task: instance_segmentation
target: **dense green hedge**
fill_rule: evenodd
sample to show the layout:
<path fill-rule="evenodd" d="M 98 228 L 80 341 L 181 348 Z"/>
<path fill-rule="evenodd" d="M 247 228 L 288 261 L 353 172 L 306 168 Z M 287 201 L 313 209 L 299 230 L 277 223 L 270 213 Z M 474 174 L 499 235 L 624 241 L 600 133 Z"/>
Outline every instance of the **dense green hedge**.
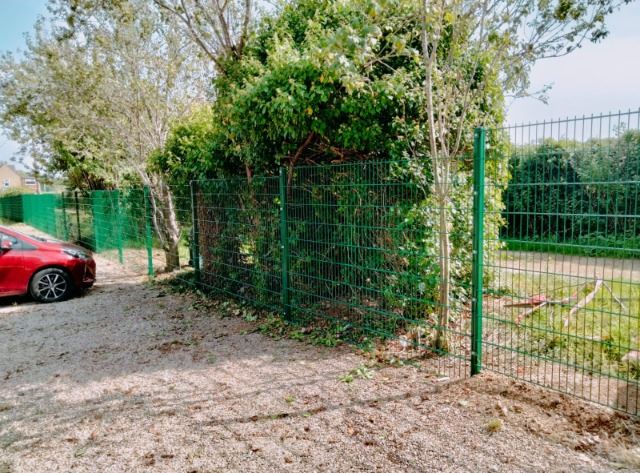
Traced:
<path fill-rule="evenodd" d="M 299 306 L 325 303 L 323 314 L 338 313 L 347 301 L 388 311 L 386 332 L 398 317 L 433 321 L 439 294 L 441 261 L 450 261 L 450 306 L 460 310 L 468 301 L 471 274 L 472 170 L 473 126 L 497 127 L 503 120 L 504 99 L 498 76 L 485 53 L 455 42 L 462 38 L 447 36 L 436 53 L 448 58 L 458 50 L 469 51 L 460 57 L 459 73 L 473 83 L 470 103 L 451 105 L 452 123 L 461 128 L 459 153 L 451 158 L 450 196 L 443 203 L 434 196 L 430 146 L 425 122 L 424 69 L 421 56 L 419 3 L 321 0 L 297 0 L 262 20 L 241 57 L 225 60 L 224 74 L 216 76 L 216 102 L 173 127 L 165 147 L 153 157 L 153 164 L 164 172 L 171 184 L 183 189 L 176 197 L 186 201 L 189 180 L 196 178 L 203 184 L 199 192 L 200 242 L 205 284 L 213 289 L 269 306 L 277 295 L 277 249 L 272 213 L 279 196 L 261 187 L 277 180 L 280 166 L 285 168 L 293 213 L 290 227 L 292 280 L 297 286 Z M 501 218 L 501 193 L 507 177 L 505 160 L 488 162 L 495 184 L 486 199 L 489 212 L 486 221 L 487 253 L 495 249 Z M 450 255 L 440 256 L 437 238 L 445 232 L 450 236 Z M 415 186 L 416 191 L 403 200 L 393 192 L 402 191 L 397 182 Z M 490 135 L 491 150 L 505 147 L 500 135 Z M 438 215 L 441 206 L 446 205 L 447 223 L 441 230 Z M 457 128 L 448 132 L 449 149 L 456 147 Z M 469 111 L 462 122 L 457 115 L 463 107 Z M 405 163 L 403 169 L 376 163 Z"/>
<path fill-rule="evenodd" d="M 640 131 L 627 131 L 619 137 L 605 140 L 594 140 L 584 143 L 548 141 L 539 146 L 516 150 L 510 161 L 512 178 L 505 196 L 505 220 L 507 224 L 502 235 L 511 248 L 544 251 L 558 251 L 574 254 L 637 256 L 640 250 Z"/>
<path fill-rule="evenodd" d="M 437 251 L 437 205 L 424 182 L 425 171 L 409 161 L 366 161 L 359 163 L 298 167 L 282 187 L 278 177 L 254 177 L 249 186 L 242 177 L 199 181 L 195 184 L 201 277 L 204 289 L 234 297 L 259 307 L 281 311 L 283 250 L 281 246 L 282 225 L 286 226 L 288 247 L 287 260 L 291 317 L 300 322 L 322 319 L 354 333 L 392 336 L 401 328 L 417 326 L 428 332 L 437 325 L 438 290 L 440 279 Z M 451 281 L 452 305 L 459 309 L 468 301 L 471 269 L 471 247 L 470 176 L 461 161 L 460 174 L 467 176 L 455 184 L 455 197 L 452 203 L 454 218 L 448 231 L 453 244 Z M 286 195 L 285 218 L 280 212 L 282 190 Z M 459 320 L 454 318 L 447 330 L 460 331 Z M 495 235 L 495 226 L 488 229 Z"/>

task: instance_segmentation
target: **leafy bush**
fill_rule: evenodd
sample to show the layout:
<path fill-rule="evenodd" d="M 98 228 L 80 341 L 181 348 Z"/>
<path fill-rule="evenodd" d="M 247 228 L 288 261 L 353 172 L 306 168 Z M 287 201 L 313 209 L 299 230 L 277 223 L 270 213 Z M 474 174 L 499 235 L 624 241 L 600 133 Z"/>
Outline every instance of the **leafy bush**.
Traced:
<path fill-rule="evenodd" d="M 607 255 L 633 256 L 638 254 L 636 244 L 640 236 L 640 226 L 638 222 L 638 197 L 640 190 L 640 131 L 626 131 L 616 138 L 590 141 L 585 143 L 548 141 L 538 146 L 518 153 L 509 161 L 513 177 L 505 194 L 506 207 L 504 214 L 507 224 L 502 236 L 509 241 L 509 247 L 513 249 L 527 249 L 599 256 Z"/>
<path fill-rule="evenodd" d="M 210 110 L 197 111 L 190 122 L 176 124 L 164 149 L 154 157 L 154 164 L 166 172 L 174 185 L 186 186 L 191 178 L 201 179 L 197 214 L 201 223 L 199 242 L 204 263 L 205 285 L 228 294 L 270 306 L 279 304 L 278 192 L 271 187 L 281 166 L 286 167 L 290 212 L 291 271 L 300 317 L 352 313 L 349 320 L 388 334 L 409 322 L 431 321 L 434 325 L 440 275 L 438 248 L 438 202 L 434 195 L 424 111 L 424 68 L 420 61 L 419 12 L 408 2 L 337 1 L 325 0 L 299 0 L 286 5 L 277 15 L 263 20 L 241 59 L 228 57 L 224 73 L 215 78 L 216 99 Z M 482 93 L 475 95 L 461 141 L 463 152 L 452 163 L 451 199 L 446 204 L 452 220 L 445 230 L 451 238 L 451 304 L 458 308 L 467 302 L 470 278 L 472 207 L 472 122 L 495 126 L 502 121 L 503 99 L 497 77 L 493 78 L 487 57 L 468 55 L 469 66 L 459 72 L 483 82 Z M 498 159 L 488 164 L 497 181 L 486 201 L 491 211 L 486 223 L 490 251 L 495 248 L 500 218 L 502 184 L 506 181 L 506 166 Z M 325 310 L 328 299 L 343 307 L 366 306 L 367 315 L 355 317 L 352 310 Z M 437 54 L 447 55 L 451 43 L 444 40 Z M 503 144 L 493 135 L 491 146 L 499 150 Z M 403 186 L 414 186 L 411 194 L 402 194 Z"/>

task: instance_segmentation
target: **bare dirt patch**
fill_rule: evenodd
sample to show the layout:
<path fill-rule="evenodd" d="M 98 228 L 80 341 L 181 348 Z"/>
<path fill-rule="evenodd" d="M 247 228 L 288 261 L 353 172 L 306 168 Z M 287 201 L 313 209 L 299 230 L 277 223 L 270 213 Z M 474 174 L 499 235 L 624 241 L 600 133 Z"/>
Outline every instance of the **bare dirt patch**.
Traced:
<path fill-rule="evenodd" d="M 190 296 L 172 294 L 98 257 L 99 280 L 95 288 L 83 297 L 54 305 L 0 302 L 0 472 L 58 471 L 169 472 L 258 471 L 492 471 L 503 472 L 636 471 L 638 455 L 632 448 L 638 425 L 629 418 L 492 374 L 455 382 L 445 382 L 427 362 L 398 367 L 370 366 L 371 379 L 357 376 L 349 383 L 344 376 L 371 362 L 348 347 L 322 348 L 287 339 L 276 340 L 255 332 L 256 324 L 202 305 Z"/>

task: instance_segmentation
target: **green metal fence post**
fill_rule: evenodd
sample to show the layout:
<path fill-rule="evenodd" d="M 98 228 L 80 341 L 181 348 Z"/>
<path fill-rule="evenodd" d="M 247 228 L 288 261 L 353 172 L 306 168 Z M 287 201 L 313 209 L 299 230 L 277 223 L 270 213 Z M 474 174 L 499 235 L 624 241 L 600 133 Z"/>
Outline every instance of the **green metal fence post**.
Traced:
<path fill-rule="evenodd" d="M 484 215 L 485 169 L 485 156 L 486 130 L 482 128 L 476 128 L 474 134 L 474 161 L 473 188 L 474 192 L 473 209 L 473 242 L 472 275 L 472 316 L 471 339 L 471 376 L 480 373 L 482 364 L 482 330 L 483 276 Z"/>
<path fill-rule="evenodd" d="M 62 217 L 63 231 L 63 237 L 65 241 L 69 241 L 69 233 L 67 217 L 66 206 L 66 201 L 65 194 L 64 192 L 60 194 L 61 202 Z"/>
<path fill-rule="evenodd" d="M 92 216 L 94 239 L 94 251 L 98 253 L 102 250 L 102 237 L 101 226 L 104 215 L 104 209 L 102 191 L 90 191 L 90 205 Z"/>
<path fill-rule="evenodd" d="M 118 253 L 119 262 L 121 265 L 124 264 L 123 244 L 122 231 L 122 224 L 120 206 L 120 191 L 115 189 L 113 197 L 112 202 L 113 203 L 115 199 L 115 211 L 116 233 L 116 238 Z"/>
<path fill-rule="evenodd" d="M 289 277 L 288 273 L 289 267 L 289 246 L 287 216 L 287 184 L 286 171 L 284 167 L 280 167 L 279 172 L 280 213 L 281 267 L 281 276 L 282 280 L 281 287 L 281 301 L 286 321 L 290 318 L 289 281 Z"/>
<path fill-rule="evenodd" d="M 150 201 L 150 194 L 148 186 L 144 186 L 144 196 L 145 218 L 146 244 L 148 264 L 148 274 L 150 277 L 154 277 L 153 259 L 152 244 L 153 246 L 152 231 L 152 217 Z"/>
<path fill-rule="evenodd" d="M 78 193 L 77 189 L 74 193 L 75 201 L 76 216 L 77 232 L 77 242 L 81 242 L 82 241 L 80 224 L 80 208 L 78 194 Z"/>
<path fill-rule="evenodd" d="M 200 270 L 200 257 L 199 244 L 200 246 L 199 237 L 198 217 L 197 194 L 197 181 L 190 181 L 191 201 L 192 231 L 192 238 L 191 253 L 192 263 L 195 273 L 196 284 L 199 286 L 201 277 Z"/>

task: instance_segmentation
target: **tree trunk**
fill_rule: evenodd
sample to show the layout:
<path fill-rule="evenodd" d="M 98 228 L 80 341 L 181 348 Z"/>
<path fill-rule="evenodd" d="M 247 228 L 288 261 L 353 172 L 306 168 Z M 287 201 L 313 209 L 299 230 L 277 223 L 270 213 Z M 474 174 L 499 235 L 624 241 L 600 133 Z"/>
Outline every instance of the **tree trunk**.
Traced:
<path fill-rule="evenodd" d="M 170 272 L 180 268 L 179 251 L 179 247 L 181 231 L 177 216 L 174 199 L 171 190 L 160 175 L 154 174 L 152 175 L 142 171 L 140 175 L 145 185 L 149 186 L 150 192 L 150 202 L 152 210 L 152 219 L 155 231 L 160 241 L 165 254 L 165 271 Z"/>
<path fill-rule="evenodd" d="M 168 241 L 164 249 L 165 256 L 166 266 L 165 270 L 168 272 L 172 271 L 180 267 L 179 250 L 179 243 L 175 241 Z"/>
<path fill-rule="evenodd" d="M 162 218 L 158 220 L 158 223 L 162 222 L 161 227 L 156 229 L 163 235 L 163 248 L 165 252 L 165 260 L 166 264 L 165 271 L 170 272 L 180 268 L 179 252 L 180 232 L 180 228 L 177 219 L 175 205 L 173 197 L 169 188 L 163 181 L 158 183 L 157 195 L 161 206 L 159 212 Z"/>
<path fill-rule="evenodd" d="M 450 315 L 450 262 L 451 250 L 448 220 L 448 200 L 446 195 L 440 194 L 438 198 L 439 212 L 439 233 L 438 237 L 439 247 L 439 258 L 440 280 L 438 308 L 438 318 L 435 342 L 435 348 L 442 351 L 448 351 L 448 327 Z"/>

